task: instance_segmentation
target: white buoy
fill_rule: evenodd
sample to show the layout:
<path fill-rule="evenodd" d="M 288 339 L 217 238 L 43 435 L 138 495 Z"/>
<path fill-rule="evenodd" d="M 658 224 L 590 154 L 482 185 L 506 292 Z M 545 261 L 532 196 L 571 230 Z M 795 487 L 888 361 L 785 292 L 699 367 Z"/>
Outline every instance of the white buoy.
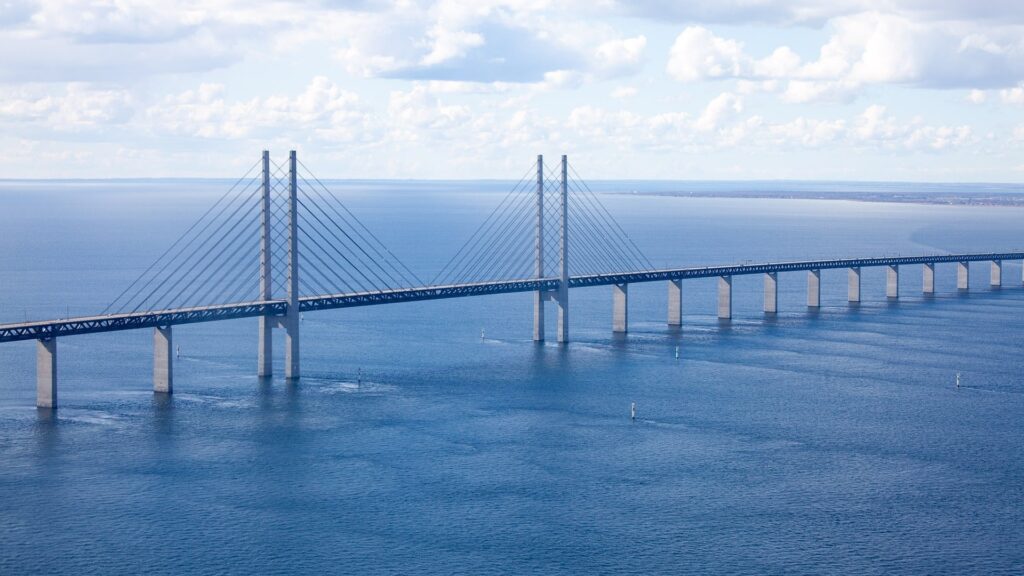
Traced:
<path fill-rule="evenodd" d="M 678 346 L 676 346 L 675 349 L 675 359 L 679 359 L 680 355 Z"/>
<path fill-rule="evenodd" d="M 485 339 L 485 332 L 483 328 L 481 328 L 480 337 L 482 341 Z"/>
<path fill-rule="evenodd" d="M 636 417 L 636 403 L 632 401 L 630 411 L 631 416 L 631 420 L 635 421 Z"/>
<path fill-rule="evenodd" d="M 180 345 L 177 345 L 176 348 L 176 357 L 179 357 L 180 359 Z"/>
<path fill-rule="evenodd" d="M 958 388 L 959 389 L 961 385 L 960 380 L 961 382 L 961 375 L 959 371 L 956 374 L 956 388 Z"/>

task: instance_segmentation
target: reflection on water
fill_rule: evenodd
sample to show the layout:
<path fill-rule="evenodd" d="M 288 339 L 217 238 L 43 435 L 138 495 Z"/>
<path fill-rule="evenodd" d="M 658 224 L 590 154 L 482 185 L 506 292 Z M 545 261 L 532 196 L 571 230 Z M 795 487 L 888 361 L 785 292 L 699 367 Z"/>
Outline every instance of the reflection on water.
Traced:
<path fill-rule="evenodd" d="M 663 284 L 630 286 L 629 333 L 611 334 L 611 289 L 582 289 L 572 292 L 570 345 L 532 342 L 532 295 L 510 295 L 321 312 L 303 323 L 303 380 L 285 382 L 279 355 L 274 378 L 256 378 L 256 322 L 247 320 L 176 327 L 175 339 L 186 353 L 176 368 L 174 396 L 151 394 L 152 335 L 147 331 L 76 337 L 60 349 L 60 410 L 35 412 L 32 345 L 0 347 L 0 573 L 311 573 L 343 571 L 354 573 L 1012 573 L 1024 563 L 1024 512 L 1020 505 L 1024 392 L 1018 369 L 1024 338 L 1013 319 L 1024 313 L 1024 289 L 988 290 L 985 274 L 973 274 L 970 294 L 956 292 L 955 265 L 938 265 L 935 297 L 920 295 L 916 281 L 904 283 L 900 301 L 886 301 L 884 270 L 862 270 L 862 304 L 846 303 L 846 271 L 821 272 L 822 308 L 807 309 L 805 274 L 778 274 L 779 314 L 764 316 L 761 277 L 733 278 L 733 320 L 717 320 L 715 281 L 684 282 L 682 327 L 666 327 L 666 292 Z M 879 253 L 998 249 L 1018 234 L 1023 211 L 765 201 L 615 197 L 607 202 L 640 247 L 659 265 Z M 0 235 L 0 270 L 14 270 L 0 286 L 1 315 L 24 306 L 45 310 L 48 297 L 99 310 L 183 222 L 171 216 L 112 257 L 105 246 L 125 230 L 95 214 L 64 214 L 63 236 L 35 208 L 17 234 Z M 395 252 L 424 272 L 439 267 L 492 206 L 486 195 L 465 205 L 465 194 L 383 189 L 355 198 L 351 206 Z M 31 242 L 40 233 L 51 239 L 43 256 Z M 1020 275 L 1020 263 L 1004 263 L 1004 278 Z M 952 384 L 956 371 L 964 375 L 961 390 Z M 556 335 L 549 307 L 547 336 Z"/>

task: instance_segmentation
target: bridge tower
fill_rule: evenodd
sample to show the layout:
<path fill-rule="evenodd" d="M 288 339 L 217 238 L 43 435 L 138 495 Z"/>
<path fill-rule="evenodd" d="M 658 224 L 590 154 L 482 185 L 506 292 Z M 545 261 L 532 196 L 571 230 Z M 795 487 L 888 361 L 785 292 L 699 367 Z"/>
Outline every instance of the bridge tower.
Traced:
<path fill-rule="evenodd" d="M 273 372 L 273 327 L 285 329 L 285 378 L 294 380 L 300 376 L 299 361 L 299 327 L 300 323 L 299 300 L 299 280 L 297 156 L 293 149 L 289 154 L 288 173 L 287 225 L 288 229 L 287 246 L 287 313 L 283 318 L 263 315 L 259 319 L 258 366 L 257 373 L 258 377 L 271 377 Z M 269 151 L 262 151 L 262 177 L 259 299 L 264 302 L 276 299 L 273 290 L 273 248 L 272 193 Z"/>
<path fill-rule="evenodd" d="M 568 166 L 567 155 L 561 155 L 561 204 L 560 227 L 560 280 L 557 298 L 558 309 L 557 336 L 559 343 L 567 343 L 569 339 L 568 335 L 569 323 L 569 264 L 568 259 L 569 255 L 568 200 L 568 177 L 567 170 Z"/>
<path fill-rule="evenodd" d="M 544 172 L 543 155 L 537 155 L 536 194 L 535 276 L 538 280 L 544 278 Z M 533 341 L 540 342 L 545 341 L 545 327 L 544 306 L 547 295 L 543 290 L 537 290 L 534 294 L 534 318 Z"/>

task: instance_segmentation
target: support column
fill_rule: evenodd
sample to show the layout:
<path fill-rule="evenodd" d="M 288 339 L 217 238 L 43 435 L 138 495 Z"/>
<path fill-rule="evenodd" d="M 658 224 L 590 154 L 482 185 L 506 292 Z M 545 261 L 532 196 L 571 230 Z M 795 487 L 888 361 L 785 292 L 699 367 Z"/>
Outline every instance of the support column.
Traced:
<path fill-rule="evenodd" d="M 855 303 L 859 303 L 861 300 L 861 271 L 860 267 L 850 267 L 848 273 L 848 302 Z"/>
<path fill-rule="evenodd" d="M 991 263 L 990 282 L 990 286 L 995 287 L 1000 287 L 1002 274 L 1001 275 L 1002 264 L 1002 260 L 993 260 Z"/>
<path fill-rule="evenodd" d="M 259 297 L 261 301 L 272 300 L 272 237 L 270 170 L 269 151 L 263 151 L 262 156 L 263 179 L 262 184 L 261 215 L 260 275 Z M 258 320 L 258 364 L 257 373 L 258 377 L 268 377 L 272 375 L 273 365 L 272 348 L 274 319 L 262 315 Z"/>
<path fill-rule="evenodd" d="M 285 322 L 286 333 L 285 342 L 285 378 L 290 379 L 300 378 L 299 346 L 299 328 L 300 324 L 299 293 L 298 223 L 297 204 L 297 168 L 296 153 L 293 149 L 289 154 L 289 244 L 288 255 L 289 259 L 288 270 L 288 307 Z"/>
<path fill-rule="evenodd" d="M 718 282 L 718 319 L 731 319 L 732 299 L 731 280 L 731 276 L 720 276 Z"/>
<path fill-rule="evenodd" d="M 886 294 L 888 298 L 894 298 L 898 299 L 899 295 L 899 269 L 898 265 L 889 265 L 887 269 Z"/>
<path fill-rule="evenodd" d="M 923 265 L 923 294 L 935 294 L 935 267 L 934 263 L 927 263 Z"/>
<path fill-rule="evenodd" d="M 958 290 L 966 291 L 969 290 L 969 262 L 959 262 L 957 269 L 957 286 Z"/>
<path fill-rule="evenodd" d="M 810 270 L 808 273 L 807 298 L 807 306 L 814 308 L 820 307 L 820 270 Z"/>
<path fill-rule="evenodd" d="M 764 274 L 764 313 L 773 314 L 777 313 L 777 273 L 771 272 Z"/>
<path fill-rule="evenodd" d="M 613 287 L 613 332 L 620 333 L 624 333 L 628 331 L 628 284 L 614 284 Z"/>
<path fill-rule="evenodd" d="M 558 296 L 558 319 L 557 326 L 559 343 L 567 343 L 569 339 L 568 335 L 569 319 L 569 277 L 568 252 L 569 248 L 568 241 L 568 212 L 567 155 L 562 155 L 561 162 L 561 207 L 560 230 L 560 280 Z"/>
<path fill-rule="evenodd" d="M 678 279 L 668 281 L 668 320 L 667 322 L 669 326 L 681 326 L 682 322 L 682 281 Z"/>
<path fill-rule="evenodd" d="M 37 408 L 57 408 L 57 340 L 53 338 L 37 339 L 37 361 L 36 365 L 37 379 Z"/>
<path fill-rule="evenodd" d="M 155 327 L 154 332 L 154 363 L 153 382 L 154 392 L 170 394 L 173 392 L 173 361 L 174 357 L 171 326 L 165 327 Z"/>
<path fill-rule="evenodd" d="M 543 156 L 538 154 L 537 159 L 536 192 L 536 220 L 535 243 L 535 277 L 539 279 L 544 278 L 544 265 L 543 261 L 544 251 L 544 199 Z M 534 292 L 534 312 L 533 341 L 538 342 L 545 340 L 544 309 L 544 294 L 540 289 Z"/>

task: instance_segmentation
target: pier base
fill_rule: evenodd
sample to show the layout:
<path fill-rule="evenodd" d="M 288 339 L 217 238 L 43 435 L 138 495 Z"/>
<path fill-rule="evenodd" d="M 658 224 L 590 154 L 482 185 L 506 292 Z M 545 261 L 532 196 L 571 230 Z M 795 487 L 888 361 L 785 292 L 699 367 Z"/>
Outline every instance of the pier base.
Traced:
<path fill-rule="evenodd" d="M 887 269 L 886 294 L 888 298 L 899 299 L 899 269 L 898 265 L 889 265 Z"/>
<path fill-rule="evenodd" d="M 568 334 L 569 325 L 568 290 L 560 290 L 556 299 L 558 308 L 557 325 L 557 339 L 558 343 L 568 343 L 569 339 Z"/>
<path fill-rule="evenodd" d="M 670 280 L 668 283 L 668 317 L 667 322 L 669 326 L 681 326 L 682 322 L 682 280 Z"/>
<path fill-rule="evenodd" d="M 771 272 L 764 275 L 764 312 L 768 314 L 773 314 L 777 313 L 777 303 L 778 299 L 777 292 L 777 273 Z"/>
<path fill-rule="evenodd" d="M 298 379 L 300 375 L 299 350 L 299 324 L 300 322 L 299 313 L 296 309 L 295 313 L 289 311 L 289 315 L 285 319 L 285 379 Z"/>
<path fill-rule="evenodd" d="M 36 366 L 37 376 L 37 408 L 57 408 L 57 342 L 55 338 L 37 340 L 37 362 Z"/>
<path fill-rule="evenodd" d="M 1000 287 L 1002 283 L 1001 280 L 1002 260 L 993 260 L 991 263 L 990 282 L 990 286 L 995 287 Z"/>
<path fill-rule="evenodd" d="M 258 360 L 257 377 L 272 377 L 273 365 L 272 347 L 273 337 L 273 328 L 276 318 L 262 316 L 258 318 Z"/>
<path fill-rule="evenodd" d="M 959 262 L 957 270 L 957 286 L 958 290 L 965 291 L 969 290 L 969 262 Z"/>
<path fill-rule="evenodd" d="M 613 332 L 620 333 L 624 333 L 628 331 L 628 284 L 616 284 L 612 286 L 613 292 Z"/>
<path fill-rule="evenodd" d="M 855 303 L 859 303 L 861 300 L 861 271 L 860 267 L 850 267 L 848 273 L 848 302 Z"/>
<path fill-rule="evenodd" d="M 934 263 L 927 263 L 923 265 L 923 287 L 922 289 L 924 294 L 935 294 L 935 267 Z"/>
<path fill-rule="evenodd" d="M 154 359 L 153 388 L 155 393 L 164 393 L 169 394 L 173 392 L 173 361 L 174 355 L 172 339 L 172 329 L 170 325 L 166 327 L 155 327 L 154 332 Z"/>
<path fill-rule="evenodd" d="M 808 273 L 807 298 L 807 306 L 814 308 L 820 307 L 820 270 L 810 270 Z"/>
<path fill-rule="evenodd" d="M 545 293 L 537 290 L 534 294 L 534 313 L 533 336 L 533 341 L 537 342 L 541 342 L 545 340 L 544 309 Z"/>
<path fill-rule="evenodd" d="M 720 276 L 718 282 L 718 304 L 717 311 L 719 319 L 731 319 L 732 299 L 731 276 Z"/>

